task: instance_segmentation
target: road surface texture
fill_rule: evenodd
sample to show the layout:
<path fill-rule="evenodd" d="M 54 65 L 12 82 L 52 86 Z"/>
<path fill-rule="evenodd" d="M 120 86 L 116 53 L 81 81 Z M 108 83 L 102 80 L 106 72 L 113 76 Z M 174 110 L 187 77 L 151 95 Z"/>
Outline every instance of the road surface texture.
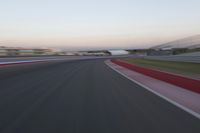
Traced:
<path fill-rule="evenodd" d="M 29 65 L 19 65 L 0 69 L 0 132 L 3 133 L 200 133 L 200 120 L 178 108 L 127 79 L 114 71 L 105 64 L 103 59 L 98 60 L 67 61 L 51 63 L 41 63 Z"/>

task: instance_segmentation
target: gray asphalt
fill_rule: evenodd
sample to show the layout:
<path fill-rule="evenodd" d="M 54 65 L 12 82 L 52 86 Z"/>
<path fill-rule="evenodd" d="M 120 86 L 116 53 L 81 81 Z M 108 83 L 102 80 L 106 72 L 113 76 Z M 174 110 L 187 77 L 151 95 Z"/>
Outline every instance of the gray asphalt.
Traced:
<path fill-rule="evenodd" d="M 125 78 L 114 71 L 104 64 L 104 60 L 98 60 L 72 61 L 23 65 L 14 66 L 0 69 L 0 132 L 3 133 L 200 133 L 200 120 L 187 113 L 164 100 Z"/>

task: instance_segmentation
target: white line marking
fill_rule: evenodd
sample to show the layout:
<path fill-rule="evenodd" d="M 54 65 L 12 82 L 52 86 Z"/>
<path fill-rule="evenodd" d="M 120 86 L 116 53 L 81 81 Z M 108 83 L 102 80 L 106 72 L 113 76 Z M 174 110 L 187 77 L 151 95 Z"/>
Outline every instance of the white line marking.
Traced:
<path fill-rule="evenodd" d="M 62 60 L 67 60 L 65 59 L 43 59 L 39 60 L 32 60 L 18 61 L 14 61 L 4 62 L 0 62 L 0 65 L 7 65 L 11 64 L 24 63 L 32 63 L 36 62 L 49 61 Z"/>
<path fill-rule="evenodd" d="M 128 79 L 142 87 L 158 96 L 172 104 L 178 107 L 183 110 L 199 119 L 200 119 L 200 114 L 196 112 L 195 112 L 192 110 L 174 101 L 170 99 L 155 91 L 146 86 L 135 80 L 129 77 L 115 68 L 109 64 L 105 62 L 106 66 L 107 65 L 112 69 Z"/>

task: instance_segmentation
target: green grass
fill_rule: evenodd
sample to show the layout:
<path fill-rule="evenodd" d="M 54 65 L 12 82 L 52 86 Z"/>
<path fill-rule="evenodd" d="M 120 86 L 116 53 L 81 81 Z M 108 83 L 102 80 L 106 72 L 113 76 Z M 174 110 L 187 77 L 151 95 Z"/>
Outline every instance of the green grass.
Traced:
<path fill-rule="evenodd" d="M 184 75 L 187 76 L 192 76 L 192 77 L 200 79 L 200 63 L 193 63 L 183 62 L 167 61 L 154 60 L 150 59 L 134 58 L 127 58 L 129 59 L 125 59 L 125 61 L 142 66 L 150 68 L 152 68 L 164 71 L 171 72 Z"/>

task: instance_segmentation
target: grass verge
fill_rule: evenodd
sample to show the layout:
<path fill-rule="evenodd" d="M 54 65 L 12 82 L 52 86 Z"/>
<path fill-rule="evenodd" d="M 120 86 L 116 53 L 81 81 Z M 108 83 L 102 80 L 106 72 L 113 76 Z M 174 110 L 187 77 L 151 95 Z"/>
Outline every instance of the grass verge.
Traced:
<path fill-rule="evenodd" d="M 194 63 L 184 62 L 168 61 L 164 61 L 148 59 L 138 58 L 129 58 L 124 60 L 130 63 L 145 67 L 151 68 L 163 71 L 179 74 L 186 76 L 192 77 L 193 78 L 200 79 L 200 63 Z"/>

